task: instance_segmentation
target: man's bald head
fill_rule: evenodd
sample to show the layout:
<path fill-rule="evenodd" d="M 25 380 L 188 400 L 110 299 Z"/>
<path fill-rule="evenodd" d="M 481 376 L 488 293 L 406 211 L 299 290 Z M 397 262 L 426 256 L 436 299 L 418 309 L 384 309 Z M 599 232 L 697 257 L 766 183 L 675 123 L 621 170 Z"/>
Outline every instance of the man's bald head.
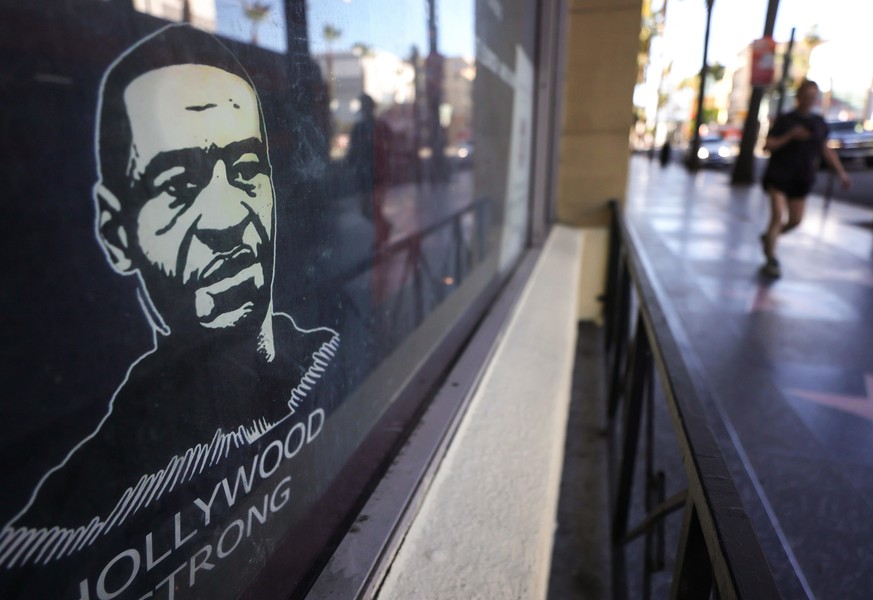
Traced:
<path fill-rule="evenodd" d="M 94 190 L 98 239 L 113 267 L 121 273 L 138 272 L 155 312 L 166 330 L 196 335 L 215 330 L 247 331 L 261 336 L 266 355 L 271 354 L 264 333 L 269 326 L 274 252 L 274 194 L 266 136 L 258 97 L 249 77 L 231 53 L 214 37 L 182 25 L 162 29 L 131 48 L 107 70 L 102 90 L 97 137 L 100 178 Z"/>
<path fill-rule="evenodd" d="M 140 41 L 129 49 L 107 69 L 102 82 L 97 118 L 97 141 L 98 175 L 101 182 L 124 203 L 134 183 L 132 170 L 134 165 L 131 124 L 125 99 L 125 94 L 132 83 L 145 74 L 167 67 L 179 65 L 204 65 L 225 71 L 243 80 L 254 90 L 250 77 L 234 55 L 216 37 L 186 25 L 177 25 L 164 28 Z M 258 107 L 262 138 L 266 140 L 262 116 Z"/>

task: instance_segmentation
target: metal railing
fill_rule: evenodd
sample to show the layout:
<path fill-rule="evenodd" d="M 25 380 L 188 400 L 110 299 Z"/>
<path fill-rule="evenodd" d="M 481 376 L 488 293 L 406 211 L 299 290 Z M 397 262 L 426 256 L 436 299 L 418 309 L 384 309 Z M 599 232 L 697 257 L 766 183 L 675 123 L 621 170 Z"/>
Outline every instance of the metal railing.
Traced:
<path fill-rule="evenodd" d="M 681 508 L 685 511 L 674 567 L 670 598 L 782 598 L 706 414 L 707 392 L 697 388 L 677 337 L 673 333 L 666 313 L 615 201 L 610 202 L 612 214 L 605 308 L 605 343 L 608 383 L 608 416 L 619 452 L 611 518 L 614 598 L 627 598 L 626 544 L 644 535 L 643 599 L 651 596 L 652 574 L 665 568 L 665 517 Z M 656 380 L 660 384 L 667 403 L 688 480 L 688 489 L 665 499 L 664 473 L 654 471 L 653 412 Z M 637 526 L 629 526 L 631 502 L 640 438 L 645 433 L 644 505 L 647 514 Z M 617 423 L 620 407 L 622 419 Z"/>
<path fill-rule="evenodd" d="M 493 206 L 490 197 L 481 197 L 424 227 L 398 238 L 377 244 L 350 265 L 339 272 L 318 282 L 317 293 L 342 303 L 347 314 L 363 328 L 367 338 L 377 340 L 379 344 L 371 358 L 377 362 L 424 321 L 428 314 L 463 283 L 488 252 L 488 231 L 491 223 Z"/>

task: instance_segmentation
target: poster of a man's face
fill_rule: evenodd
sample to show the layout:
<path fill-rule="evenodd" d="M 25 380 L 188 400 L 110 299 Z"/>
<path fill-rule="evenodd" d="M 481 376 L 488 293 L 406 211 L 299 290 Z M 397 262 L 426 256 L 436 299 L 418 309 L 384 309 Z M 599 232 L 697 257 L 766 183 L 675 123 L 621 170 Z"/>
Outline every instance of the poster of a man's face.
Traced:
<path fill-rule="evenodd" d="M 292 416 L 303 419 L 307 444 L 317 434 L 324 416 L 309 405 L 339 347 L 339 334 L 325 327 L 302 329 L 287 315 L 273 311 L 272 291 L 275 257 L 276 202 L 266 129 L 257 91 L 241 64 L 216 38 L 185 26 L 169 26 L 141 40 L 109 65 L 100 87 L 95 140 L 98 174 L 93 190 L 96 213 L 96 238 L 115 271 L 139 278 L 141 305 L 155 332 L 155 346 L 131 365 L 98 427 L 40 479 L 27 504 L 0 530 L 0 567 L 7 569 L 58 562 L 102 544 L 112 547 L 114 535 L 129 540 L 128 524 L 202 476 L 217 482 L 238 467 L 233 458 L 253 448 Z M 287 429 L 279 459 L 293 457 L 299 429 Z M 252 470 L 267 479 L 276 471 L 256 455 Z M 214 492 L 200 522 L 209 525 L 218 492 Z M 184 523 L 176 512 L 177 543 Z M 176 507 L 164 505 L 162 510 L 171 516 Z M 227 495 L 229 507 L 238 496 Z M 247 492 L 252 480 L 243 478 Z"/>
<path fill-rule="evenodd" d="M 114 239 L 104 238 L 109 251 L 142 272 L 148 289 L 155 291 L 154 301 L 171 330 L 196 325 L 207 328 L 237 327 L 248 320 L 263 321 L 268 307 L 272 260 L 273 193 L 266 144 L 261 132 L 257 99 L 252 88 L 238 76 L 204 65 L 180 65 L 162 68 L 140 76 L 126 89 L 125 96 L 135 153 L 131 158 L 129 175 L 139 203 L 131 234 L 123 237 L 138 241 L 138 247 L 132 255 L 126 247 L 113 245 Z M 110 228 L 116 218 L 108 208 L 104 217 Z M 98 193 L 109 200 L 110 191 L 100 186 Z"/>
<path fill-rule="evenodd" d="M 138 270 L 163 324 L 172 331 L 240 327 L 263 327 L 269 308 L 273 261 L 273 192 L 267 147 L 257 95 L 250 83 L 238 75 L 214 66 L 194 64 L 164 66 L 139 75 L 124 89 L 122 98 L 130 131 L 130 155 L 123 174 L 111 174 L 94 188 L 99 205 L 99 232 L 107 254 L 120 271 Z M 122 188 L 115 192 L 107 181 L 121 179 Z"/>

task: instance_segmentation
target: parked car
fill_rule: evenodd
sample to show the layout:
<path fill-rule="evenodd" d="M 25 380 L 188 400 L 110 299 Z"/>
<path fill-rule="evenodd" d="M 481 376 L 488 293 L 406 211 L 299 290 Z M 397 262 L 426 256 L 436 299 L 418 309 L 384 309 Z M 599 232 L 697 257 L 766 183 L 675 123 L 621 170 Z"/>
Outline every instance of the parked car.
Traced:
<path fill-rule="evenodd" d="M 735 141 L 727 139 L 718 134 L 702 136 L 697 154 L 701 166 L 725 166 L 733 164 L 739 152 L 739 146 Z"/>
<path fill-rule="evenodd" d="M 455 152 L 454 158 L 459 168 L 468 168 L 472 166 L 473 162 L 473 156 L 474 150 L 473 141 L 467 141 L 458 144 L 456 148 L 454 148 Z"/>
<path fill-rule="evenodd" d="M 834 150 L 842 161 L 853 159 L 863 159 L 868 167 L 873 167 L 873 131 L 866 130 L 861 121 L 857 120 L 829 122 L 830 134 L 827 145 Z"/>

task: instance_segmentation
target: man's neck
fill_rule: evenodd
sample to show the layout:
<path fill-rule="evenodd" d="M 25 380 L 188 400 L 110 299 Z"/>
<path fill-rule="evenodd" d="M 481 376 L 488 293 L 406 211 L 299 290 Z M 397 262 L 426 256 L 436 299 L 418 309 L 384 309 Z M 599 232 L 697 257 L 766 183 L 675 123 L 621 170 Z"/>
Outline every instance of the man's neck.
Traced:
<path fill-rule="evenodd" d="M 170 333 L 159 336 L 159 345 L 168 349 L 173 348 L 180 352 L 196 351 L 200 352 L 226 354 L 230 352 L 243 352 L 253 359 L 272 363 L 275 357 L 272 305 L 271 302 L 259 327 L 255 329 L 250 326 L 242 328 L 208 329 L 201 326 L 190 328 L 171 328 Z"/>

